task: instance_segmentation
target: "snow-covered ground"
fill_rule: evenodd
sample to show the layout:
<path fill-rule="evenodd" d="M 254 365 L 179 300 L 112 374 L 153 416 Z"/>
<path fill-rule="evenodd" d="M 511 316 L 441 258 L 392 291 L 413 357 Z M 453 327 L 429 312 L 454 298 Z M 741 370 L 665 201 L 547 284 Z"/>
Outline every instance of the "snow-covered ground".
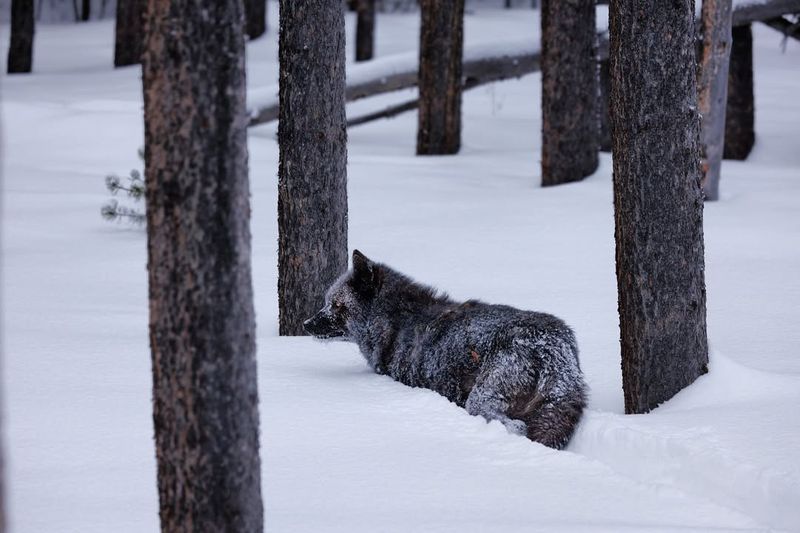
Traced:
<path fill-rule="evenodd" d="M 792 41 L 782 54 L 779 34 L 758 25 L 755 29 L 757 145 L 748 162 L 724 162 L 721 201 L 705 207 L 711 373 L 647 416 L 623 416 L 616 305 L 610 155 L 602 154 L 599 172 L 579 184 L 539 189 L 539 75 L 480 88 L 465 94 L 463 150 L 455 157 L 414 157 L 415 113 L 351 129 L 349 137 L 350 244 L 458 298 L 475 297 L 558 314 L 576 329 L 592 394 L 590 408 L 568 452 L 554 452 L 471 416 L 430 391 L 408 388 L 368 371 L 354 346 L 276 337 L 276 149 L 274 122 L 250 131 L 254 264 L 262 422 L 263 491 L 268 532 L 398 531 L 617 531 L 800 530 L 800 224 L 800 99 L 800 46 Z M 146 532 L 158 529 L 151 417 L 144 232 L 102 221 L 98 211 L 107 198 L 103 175 L 140 166 L 135 151 L 144 143 L 139 69 L 111 69 L 113 22 L 37 27 L 33 75 L 2 78 L 3 186 L 4 423 L 11 520 L 15 532 Z M 475 44 L 535 36 L 538 20 L 532 11 L 475 8 L 467 17 L 466 41 Z M 416 46 L 417 20 L 413 14 L 378 16 L 378 56 L 408 52 Z M 248 45 L 249 85 L 254 88 L 275 84 L 277 51 L 274 9 L 269 36 Z M 381 103 L 356 103 L 361 111 Z"/>

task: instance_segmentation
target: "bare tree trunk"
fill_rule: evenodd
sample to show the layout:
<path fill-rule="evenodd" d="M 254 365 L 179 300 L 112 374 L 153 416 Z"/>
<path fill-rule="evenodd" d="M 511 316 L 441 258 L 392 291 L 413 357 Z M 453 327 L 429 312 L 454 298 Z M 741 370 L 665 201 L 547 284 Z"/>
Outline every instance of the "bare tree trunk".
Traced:
<path fill-rule="evenodd" d="M 598 165 L 599 123 L 597 113 L 597 60 L 595 14 L 595 0 L 543 0 L 541 18 L 542 61 L 542 186 L 556 185 L 580 180 L 594 172 Z"/>
<path fill-rule="evenodd" d="M 356 45 L 355 58 L 357 62 L 370 60 L 373 58 L 375 23 L 375 0 L 357 0 L 357 7 Z"/>
<path fill-rule="evenodd" d="M 217 2 L 210 0 L 150 0 L 143 66 L 150 329 L 154 390 L 154 419 L 161 523 L 162 531 L 205 531 L 260 532 L 263 528 L 260 482 L 258 394 L 256 378 L 255 329 L 250 259 L 249 200 L 246 135 L 244 20 L 242 1 Z"/>
<path fill-rule="evenodd" d="M 7 73 L 30 73 L 32 66 L 32 53 L 34 33 L 34 0 L 11 0 L 11 15 L 10 44 L 8 52 Z"/>
<path fill-rule="evenodd" d="M 624 0 L 610 0 L 610 51 L 616 254 L 621 340 L 623 383 L 626 413 L 643 413 L 655 408 L 707 371 L 706 305 L 704 271 L 703 219 L 696 84 L 693 0 L 641 0 L 635 3 Z"/>
<path fill-rule="evenodd" d="M 731 50 L 728 77 L 728 93 L 725 123 L 725 143 L 723 156 L 727 159 L 742 160 L 747 158 L 755 142 L 754 123 L 754 96 L 753 73 L 752 35 L 751 24 L 734 27 L 732 31 L 732 46 Z"/>
<path fill-rule="evenodd" d="M 599 62 L 598 71 L 599 69 L 599 107 L 598 112 L 600 124 L 599 137 L 599 150 L 605 152 L 611 152 L 612 146 L 611 134 L 610 101 L 610 68 L 608 59 L 604 59 Z"/>
<path fill-rule="evenodd" d="M 698 106 L 702 117 L 701 156 L 702 183 L 706 200 L 717 200 L 719 196 L 719 183 L 724 141 L 728 78 L 728 65 L 731 46 L 731 30 L 732 4 L 731 0 L 702 0 L 702 54 L 699 62 L 698 93 Z"/>
<path fill-rule="evenodd" d="M 246 32 L 250 40 L 256 39 L 264 34 L 267 28 L 267 21 L 266 23 L 267 11 L 266 0 L 244 0 L 246 23 Z"/>
<path fill-rule="evenodd" d="M 419 78 L 420 103 L 418 117 L 417 155 L 433 155 L 454 154 L 459 151 L 461 138 L 461 109 L 464 0 L 420 0 L 421 14 Z"/>
<path fill-rule="evenodd" d="M 117 0 L 115 47 L 114 66 L 119 67 L 138 64 L 142 61 L 142 49 L 144 37 L 144 29 L 143 22 L 146 5 L 146 0 Z"/>
<path fill-rule="evenodd" d="M 89 21 L 90 19 L 91 4 L 91 0 L 82 0 L 82 4 L 81 19 L 83 21 Z"/>
<path fill-rule="evenodd" d="M 347 267 L 346 121 L 345 116 L 345 35 L 343 3 L 327 0 L 281 0 L 280 11 L 279 54 L 280 67 L 279 90 L 280 110 L 278 134 L 280 154 L 278 185 L 279 267 L 278 293 L 279 299 L 279 330 L 281 335 L 304 335 L 303 323 L 321 307 L 328 287 Z"/>
<path fill-rule="evenodd" d="M 5 400 L 3 383 L 4 383 L 5 354 L 3 348 L 5 345 L 4 340 L 4 328 L 3 321 L 0 320 L 0 533 L 4 533 L 8 530 L 7 515 L 6 455 L 5 438 Z M 0 220 L 5 220 L 3 206 L 5 205 L 3 200 L 4 180 L 2 157 L 4 153 L 3 143 L 0 143 Z M 5 302 L 2 285 L 0 283 L 0 316 L 4 316 L 4 302 Z M 5 279 L 4 270 L 4 262 L 0 256 L 0 279 Z M 3 243 L 2 232 L 0 232 L 0 255 L 4 249 Z"/>

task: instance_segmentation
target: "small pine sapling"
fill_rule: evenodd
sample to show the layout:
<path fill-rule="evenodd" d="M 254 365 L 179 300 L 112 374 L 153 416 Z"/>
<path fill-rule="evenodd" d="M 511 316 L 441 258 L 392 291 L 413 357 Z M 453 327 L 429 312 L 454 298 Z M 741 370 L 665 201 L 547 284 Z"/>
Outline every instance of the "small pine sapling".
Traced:
<path fill-rule="evenodd" d="M 117 196 L 121 191 L 135 202 L 141 202 L 144 197 L 145 189 L 145 183 L 140 172 L 133 168 L 125 180 L 116 174 L 107 175 L 105 179 L 106 186 L 112 196 Z M 107 221 L 120 221 L 124 220 L 137 225 L 143 225 L 146 219 L 143 210 L 128 206 L 122 205 L 115 199 L 112 199 L 101 208 L 101 214 Z M 143 152 L 140 148 L 138 152 L 140 159 L 143 159 Z"/>

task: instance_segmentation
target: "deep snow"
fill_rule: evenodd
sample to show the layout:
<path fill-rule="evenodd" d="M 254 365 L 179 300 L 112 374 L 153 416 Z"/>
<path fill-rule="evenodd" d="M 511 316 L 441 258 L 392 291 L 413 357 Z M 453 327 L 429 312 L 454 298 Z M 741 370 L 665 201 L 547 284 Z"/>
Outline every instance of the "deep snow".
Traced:
<path fill-rule="evenodd" d="M 432 392 L 405 387 L 369 372 L 354 346 L 276 337 L 276 148 L 274 123 L 250 130 L 254 278 L 258 327 L 264 501 L 268 531 L 590 531 L 800 529 L 800 353 L 800 245 L 800 144 L 795 130 L 800 111 L 800 46 L 791 41 L 783 54 L 778 33 L 756 25 L 757 145 L 748 162 L 724 162 L 721 201 L 707 206 L 705 225 L 711 373 L 647 416 L 622 416 L 615 278 L 610 155 L 602 154 L 599 172 L 579 184 L 539 189 L 539 75 L 496 84 L 465 93 L 463 152 L 456 157 L 414 157 L 415 113 L 349 130 L 350 244 L 459 299 L 476 298 L 554 313 L 574 326 L 582 352 L 582 364 L 592 392 L 590 409 L 568 452 L 553 452 L 467 414 Z M 158 530 L 151 418 L 144 233 L 140 230 L 103 222 L 98 211 L 107 198 L 103 175 L 139 166 L 135 151 L 142 145 L 141 89 L 138 68 L 111 69 L 112 22 L 37 27 L 34 75 L 2 78 L 3 162 L 3 263 L 5 428 L 12 527 L 17 532 L 138 532 Z M 535 13 L 527 10 L 474 9 L 467 17 L 466 43 L 522 39 L 539 25 Z M 407 52 L 416 46 L 416 15 L 379 15 L 377 53 L 382 56 Z M 248 45 L 249 85 L 254 88 L 276 83 L 275 10 L 268 36 Z M 396 95 L 353 104 L 348 112 L 378 107 Z"/>

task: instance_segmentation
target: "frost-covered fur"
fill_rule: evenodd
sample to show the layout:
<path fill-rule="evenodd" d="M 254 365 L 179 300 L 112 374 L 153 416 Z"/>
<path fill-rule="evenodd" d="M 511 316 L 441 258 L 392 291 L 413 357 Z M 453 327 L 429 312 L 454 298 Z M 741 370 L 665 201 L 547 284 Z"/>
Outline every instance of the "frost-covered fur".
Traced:
<path fill-rule="evenodd" d="M 305 323 L 307 331 L 318 338 L 347 340 L 357 343 L 370 366 L 379 374 L 386 374 L 406 385 L 434 390 L 475 415 L 502 422 L 509 430 L 553 448 L 563 448 L 572 436 L 586 402 L 586 388 L 578 360 L 578 350 L 574 334 L 566 324 L 554 316 L 471 300 L 463 303 L 456 302 L 382 264 L 372 262 L 356 250 L 353 254 L 353 269 L 342 275 L 328 291 L 324 308 Z"/>

